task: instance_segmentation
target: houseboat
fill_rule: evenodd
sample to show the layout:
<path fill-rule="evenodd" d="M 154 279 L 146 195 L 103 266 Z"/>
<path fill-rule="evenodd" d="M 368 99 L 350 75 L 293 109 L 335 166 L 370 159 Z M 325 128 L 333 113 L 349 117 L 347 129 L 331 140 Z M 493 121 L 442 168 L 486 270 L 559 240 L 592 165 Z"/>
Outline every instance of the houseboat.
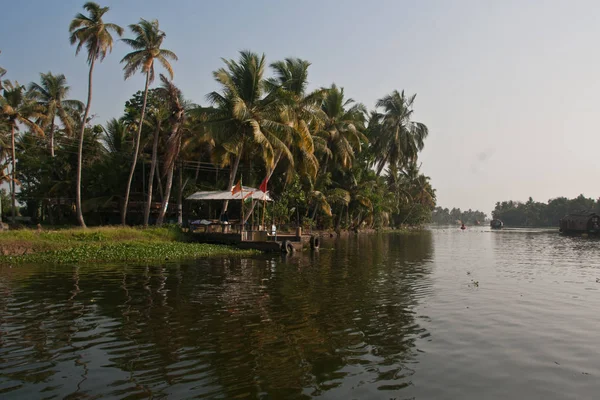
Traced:
<path fill-rule="evenodd" d="M 497 219 L 493 219 L 492 221 L 491 219 L 490 225 L 491 229 L 502 229 L 503 227 L 503 223 L 501 220 Z"/>
<path fill-rule="evenodd" d="M 564 234 L 600 234 L 600 215 L 593 212 L 580 212 L 576 213 L 570 214 L 562 218 L 559 223 L 559 231 Z"/>

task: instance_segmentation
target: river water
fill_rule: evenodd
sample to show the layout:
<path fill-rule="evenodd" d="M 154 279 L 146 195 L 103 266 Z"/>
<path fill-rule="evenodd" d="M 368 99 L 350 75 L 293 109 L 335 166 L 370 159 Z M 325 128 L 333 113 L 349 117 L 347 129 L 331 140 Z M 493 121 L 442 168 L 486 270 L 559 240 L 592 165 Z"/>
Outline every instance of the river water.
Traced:
<path fill-rule="evenodd" d="M 279 255 L 238 258 L 203 259 L 179 264 L 76 266 L 43 265 L 0 269 L 0 398 L 199 398 L 446 399 L 597 399 L 600 394 L 600 241 L 560 236 L 554 232 L 531 230 L 490 231 L 486 228 L 447 228 L 406 235 L 392 234 L 370 235 L 327 240 L 317 253 L 306 252 L 285 258 Z"/>

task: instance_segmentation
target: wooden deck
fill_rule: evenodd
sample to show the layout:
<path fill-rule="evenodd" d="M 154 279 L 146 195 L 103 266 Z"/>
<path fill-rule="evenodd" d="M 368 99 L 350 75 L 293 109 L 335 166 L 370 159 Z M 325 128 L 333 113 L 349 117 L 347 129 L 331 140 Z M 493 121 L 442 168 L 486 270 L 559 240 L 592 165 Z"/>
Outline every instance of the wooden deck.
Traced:
<path fill-rule="evenodd" d="M 265 252 L 284 252 L 282 246 L 284 242 L 290 242 L 295 251 L 300 251 L 309 245 L 310 239 L 310 235 L 303 235 L 299 237 L 293 234 L 283 234 L 274 236 L 270 235 L 263 231 L 243 232 L 244 240 L 242 238 L 242 234 L 238 233 L 202 232 L 195 231 L 188 233 L 194 242 L 201 243 L 220 244 L 234 246 L 244 249 L 253 249 Z"/>

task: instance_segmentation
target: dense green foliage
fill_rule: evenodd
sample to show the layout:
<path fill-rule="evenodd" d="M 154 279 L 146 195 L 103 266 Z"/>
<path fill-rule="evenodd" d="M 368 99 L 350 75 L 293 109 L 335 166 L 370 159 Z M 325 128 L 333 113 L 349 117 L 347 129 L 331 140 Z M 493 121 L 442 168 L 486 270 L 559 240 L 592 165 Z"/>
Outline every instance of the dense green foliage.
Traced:
<path fill-rule="evenodd" d="M 75 228 L 71 229 L 67 228 L 63 229 L 37 231 L 28 229 L 0 232 L 0 244 L 15 241 L 23 241 L 36 244 L 46 244 L 52 246 L 68 246 L 74 243 L 89 243 L 119 241 L 136 241 L 153 242 L 176 241 L 183 241 L 185 237 L 180 228 L 173 226 L 165 226 L 161 227 L 153 227 L 145 229 L 141 229 L 132 227 L 104 227 L 92 228 L 84 230 Z"/>
<path fill-rule="evenodd" d="M 463 211 L 459 208 L 452 208 L 451 210 L 447 208 L 436 207 L 432 213 L 432 222 L 436 224 L 445 225 L 451 225 L 459 223 L 464 223 L 470 225 L 479 223 L 483 224 L 487 218 L 486 214 L 480 211 L 474 210 Z"/>
<path fill-rule="evenodd" d="M 123 40 L 134 50 L 123 58 L 126 79 L 139 70 L 147 76 L 146 86 L 124 104 L 124 112 L 101 126 L 87 117 L 90 105 L 93 63 L 108 55 L 112 48 L 112 32 L 121 35 L 121 28 L 101 21 L 109 10 L 94 3 L 85 3 L 89 16 L 77 15 L 70 27 L 72 43 L 87 50 L 90 67 L 90 93 L 84 111 L 82 103 L 67 99 L 69 88 L 63 74 L 43 73 L 41 82 L 19 87 L 21 114 L 14 108 L 3 108 L 0 115 L 0 139 L 2 143 L 2 169 L 5 180 L 17 183 L 16 197 L 24 206 L 19 213 L 32 218 L 33 223 L 56 224 L 104 225 L 122 222 L 135 225 L 169 222 L 184 224 L 186 219 L 217 218 L 222 210 L 228 208 L 233 219 L 240 215 L 240 204 L 184 204 L 182 198 L 197 190 L 229 190 L 237 181 L 256 188 L 266 176 L 275 205 L 263 210 L 261 204 L 247 204 L 246 220 L 259 222 L 262 216 L 276 223 L 338 229 L 353 229 L 421 224 L 428 221 L 435 206 L 435 191 L 418 167 L 418 153 L 423 149 L 428 132 L 426 125 L 412 120 L 415 97 L 394 90 L 380 99 L 372 111 L 349 97 L 341 86 L 334 85 L 308 90 L 309 62 L 294 57 L 268 64 L 266 56 L 243 50 L 237 60 L 223 59 L 224 65 L 213 73 L 219 89 L 207 95 L 208 105 L 194 104 L 184 98 L 182 90 L 161 74 L 159 87 L 151 88 L 156 60 L 171 78 L 174 70 L 167 60 L 177 60 L 173 53 L 161 47 L 166 34 L 158 29 L 158 21 L 144 21 L 129 26 L 134 38 Z M 5 80 L 3 99 L 16 87 Z M 10 143 L 11 134 L 16 140 L 14 157 Z"/>
<path fill-rule="evenodd" d="M 117 262 L 175 260 L 190 258 L 217 256 L 245 256 L 257 253 L 251 250 L 242 250 L 227 246 L 196 243 L 187 243 L 173 242 L 171 243 L 116 243 L 101 245 L 85 245 L 64 249 L 17 256 L 0 256 L 0 264 L 31 264 L 38 263 L 61 264 L 77 264 L 99 262 Z"/>
<path fill-rule="evenodd" d="M 49 231 L 20 230 L 0 233 L 0 248 L 5 255 L 0 257 L 0 264 L 43 263 L 80 263 L 103 262 L 169 260 L 198 257 L 234 255 L 248 255 L 254 252 L 234 249 L 230 247 L 186 242 L 187 236 L 177 227 L 167 227 L 140 229 L 125 227 L 117 228 L 68 229 Z"/>
<path fill-rule="evenodd" d="M 560 219 L 570 213 L 594 211 L 600 213 L 600 200 L 595 200 L 581 195 L 573 199 L 562 197 L 551 199 L 546 203 L 536 202 L 530 197 L 527 202 L 504 201 L 496 203 L 495 209 L 492 213 L 493 217 L 500 219 L 508 226 L 539 227 L 557 227 Z"/>

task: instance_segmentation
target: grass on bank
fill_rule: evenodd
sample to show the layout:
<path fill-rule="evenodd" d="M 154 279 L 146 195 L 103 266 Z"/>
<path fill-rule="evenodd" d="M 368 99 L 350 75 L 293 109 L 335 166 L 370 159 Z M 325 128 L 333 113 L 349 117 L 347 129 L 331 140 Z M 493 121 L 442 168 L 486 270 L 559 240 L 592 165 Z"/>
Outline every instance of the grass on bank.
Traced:
<path fill-rule="evenodd" d="M 102 227 L 83 230 L 76 228 L 49 231 L 21 230 L 0 232 L 0 264 L 61 263 L 79 263 L 133 261 L 172 260 L 178 259 L 215 256 L 240 255 L 249 255 L 255 252 L 242 250 L 227 246 L 192 243 L 186 243 L 188 237 L 177 227 L 146 228 L 116 227 Z"/>

